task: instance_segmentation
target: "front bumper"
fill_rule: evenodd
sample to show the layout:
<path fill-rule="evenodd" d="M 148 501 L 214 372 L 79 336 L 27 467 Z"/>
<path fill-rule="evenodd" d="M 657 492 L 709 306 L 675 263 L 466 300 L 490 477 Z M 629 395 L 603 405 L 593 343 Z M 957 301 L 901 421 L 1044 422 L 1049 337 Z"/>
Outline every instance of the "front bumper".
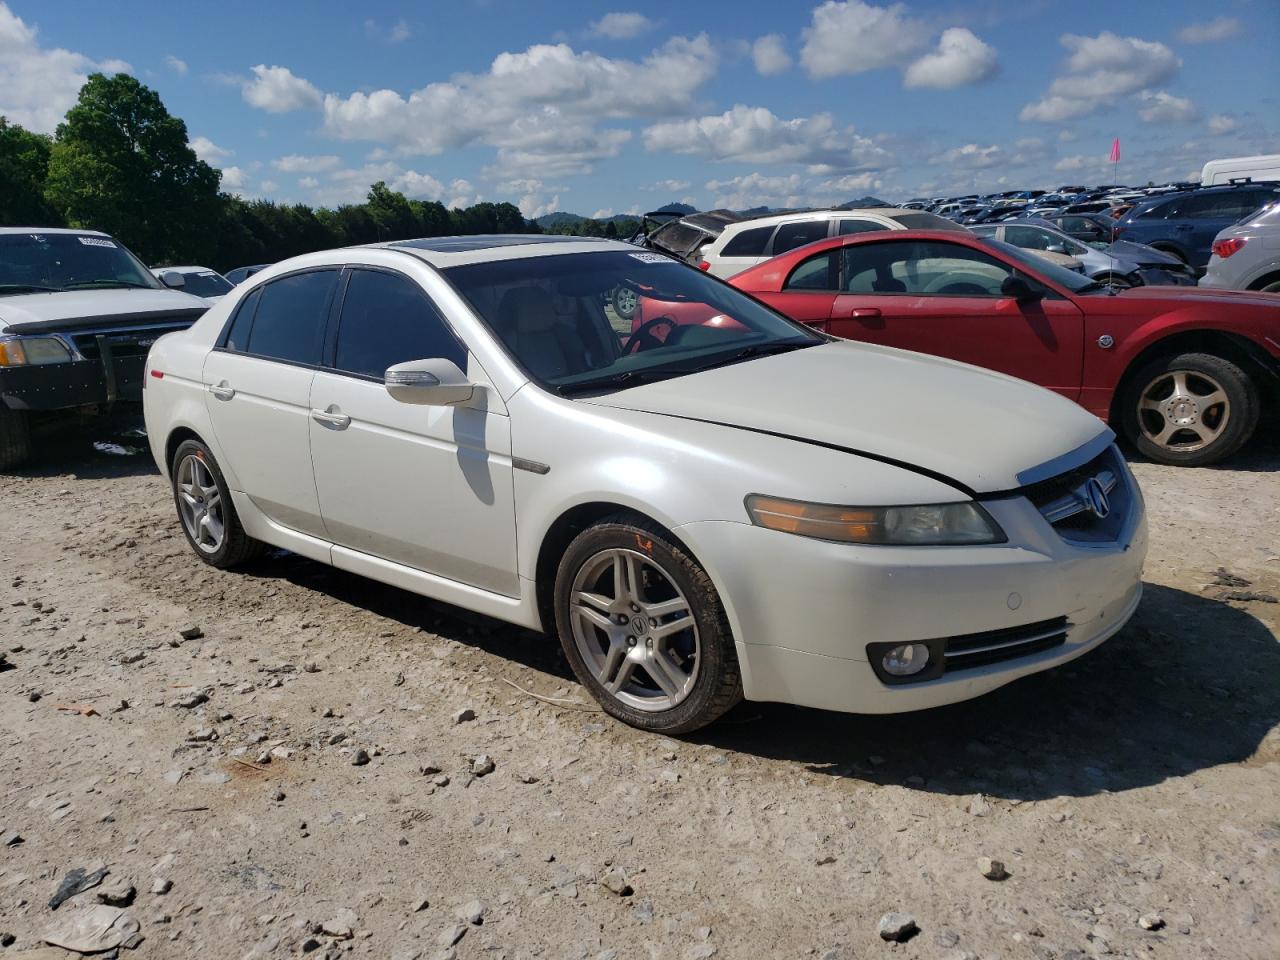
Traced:
<path fill-rule="evenodd" d="M 692 523 L 677 529 L 711 573 L 729 613 L 747 698 L 857 713 L 896 713 L 954 703 L 986 693 L 1018 678 L 1072 660 L 1103 642 L 1126 623 L 1138 605 L 1148 536 L 1140 496 L 1135 496 L 1117 541 L 1086 544 L 1064 540 L 1027 499 L 1018 497 L 983 502 L 1009 537 L 1009 544 L 975 547 L 875 547 L 823 542 L 738 523 Z M 866 652 L 870 644 L 911 642 L 1008 629 L 1064 617 L 1069 621 L 1064 641 L 1051 648 L 990 664 L 946 672 L 936 679 L 890 685 L 879 680 Z"/>
<path fill-rule="evenodd" d="M 140 401 L 141 395 L 145 356 L 128 356 L 93 360 L 76 360 L 72 362 L 0 368 L 0 401 L 11 410 L 50 411 L 123 401 Z"/>
<path fill-rule="evenodd" d="M 1196 286 L 1199 281 L 1194 271 L 1189 268 L 1183 269 L 1168 269 L 1160 267 L 1140 267 L 1135 272 L 1145 285 L 1157 285 Z"/>

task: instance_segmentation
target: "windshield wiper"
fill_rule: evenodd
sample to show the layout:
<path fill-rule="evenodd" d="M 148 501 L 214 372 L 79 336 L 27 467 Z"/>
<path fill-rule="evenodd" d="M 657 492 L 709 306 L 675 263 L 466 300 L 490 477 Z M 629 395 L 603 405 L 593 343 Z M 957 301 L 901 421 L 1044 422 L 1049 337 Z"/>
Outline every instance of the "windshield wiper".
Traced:
<path fill-rule="evenodd" d="M 684 370 L 658 369 L 631 370 L 609 376 L 560 385 L 555 388 L 557 393 L 564 398 L 582 393 L 645 383 L 681 375 L 690 371 Z"/>
<path fill-rule="evenodd" d="M 58 292 L 61 288 L 50 286 L 34 284 L 0 284 L 0 294 L 15 293 L 21 291 L 50 292 Z"/>
<path fill-rule="evenodd" d="M 76 281 L 67 284 L 63 289 L 70 289 L 80 287 L 113 287 L 143 289 L 156 289 L 147 284 L 123 280 L 105 279 L 96 280 Z"/>
<path fill-rule="evenodd" d="M 1109 285 L 1094 281 L 1091 282 L 1074 290 L 1075 293 L 1087 293 L 1094 292 L 1105 289 L 1109 289 Z"/>
<path fill-rule="evenodd" d="M 763 356 L 787 352 L 816 345 L 812 342 L 802 342 L 788 341 L 754 345 L 748 346 L 727 357 L 694 368 L 697 372 L 730 365 L 747 360 Z"/>

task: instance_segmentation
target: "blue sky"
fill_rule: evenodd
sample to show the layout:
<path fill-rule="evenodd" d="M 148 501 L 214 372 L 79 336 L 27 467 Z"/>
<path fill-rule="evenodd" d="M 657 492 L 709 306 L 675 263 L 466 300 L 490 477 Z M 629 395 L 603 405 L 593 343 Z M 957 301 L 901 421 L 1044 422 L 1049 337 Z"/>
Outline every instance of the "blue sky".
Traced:
<path fill-rule="evenodd" d="M 1187 178 L 1211 158 L 1280 151 L 1280 71 L 1273 46 L 1280 29 L 1278 0 L 1128 3 L 1048 0 L 883 3 L 845 0 L 607 3 L 498 0 L 173 4 L 161 11 L 80 0 L 0 0 L 0 115 L 50 132 L 90 70 L 128 70 L 158 91 L 171 111 L 185 119 L 197 152 L 224 172 L 224 188 L 245 196 L 331 205 L 361 199 L 371 181 L 381 179 L 410 195 L 463 206 L 479 199 L 516 202 L 529 217 L 557 210 L 604 216 L 684 200 L 700 207 L 838 203 L 870 192 L 890 200 L 974 190 L 1111 182 L 1107 157 L 1113 135 L 1122 138 L 1121 182 Z"/>

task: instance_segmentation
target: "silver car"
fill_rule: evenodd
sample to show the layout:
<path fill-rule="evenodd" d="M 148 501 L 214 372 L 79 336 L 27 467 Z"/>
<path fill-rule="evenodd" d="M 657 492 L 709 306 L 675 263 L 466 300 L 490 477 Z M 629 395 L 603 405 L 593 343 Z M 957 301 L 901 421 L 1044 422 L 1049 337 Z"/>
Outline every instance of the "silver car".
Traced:
<path fill-rule="evenodd" d="M 1119 240 L 1108 245 L 1100 242 L 1097 246 L 1079 241 L 1062 232 L 1046 221 L 1034 217 L 996 224 L 983 224 L 969 227 L 976 235 L 997 239 L 1038 254 L 1052 253 L 1066 254 L 1080 261 L 1085 274 L 1092 279 L 1121 288 L 1145 285 L 1196 285 L 1195 271 L 1174 257 L 1142 244 Z"/>
<path fill-rule="evenodd" d="M 1280 201 L 1264 207 L 1240 222 L 1219 232 L 1212 245 L 1212 252 L 1205 275 L 1200 281 L 1201 286 L 1223 289 L 1246 290 L 1280 293 Z"/>

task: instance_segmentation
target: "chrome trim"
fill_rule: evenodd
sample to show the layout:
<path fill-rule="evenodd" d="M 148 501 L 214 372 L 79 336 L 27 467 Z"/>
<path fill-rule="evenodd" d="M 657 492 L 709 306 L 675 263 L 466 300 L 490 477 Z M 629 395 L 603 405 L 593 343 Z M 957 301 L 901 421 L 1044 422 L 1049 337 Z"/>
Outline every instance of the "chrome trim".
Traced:
<path fill-rule="evenodd" d="M 1049 524 L 1055 524 L 1090 509 L 1081 492 L 1081 487 L 1051 502 L 1040 509 L 1042 515 Z M 1094 479 L 1098 480 L 1106 494 L 1110 494 L 1120 482 L 1113 471 L 1105 469 L 1098 473 Z"/>
<path fill-rule="evenodd" d="M 1016 648 L 1018 646 L 1036 642 L 1058 636 L 1067 634 L 1073 627 L 1073 623 L 1067 622 L 1054 628 L 1050 628 L 1030 636 L 1021 636 L 1016 639 L 953 652 L 948 650 L 944 650 L 944 659 L 959 658 L 975 654 Z"/>
<path fill-rule="evenodd" d="M 1021 472 L 1016 475 L 1020 486 L 1028 486 L 1060 475 L 1091 461 L 1114 443 L 1115 433 L 1108 428 L 1095 438 L 1067 453 Z"/>

